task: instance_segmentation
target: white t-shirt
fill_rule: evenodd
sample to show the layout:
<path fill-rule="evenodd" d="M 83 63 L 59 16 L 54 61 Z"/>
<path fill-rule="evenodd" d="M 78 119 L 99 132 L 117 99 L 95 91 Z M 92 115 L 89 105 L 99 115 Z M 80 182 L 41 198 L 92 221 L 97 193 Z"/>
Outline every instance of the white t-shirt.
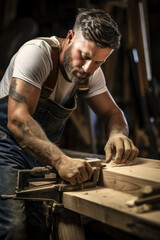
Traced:
<path fill-rule="evenodd" d="M 52 66 L 51 47 L 44 41 L 40 39 L 36 40 L 31 40 L 24 44 L 19 50 L 12 58 L 8 67 L 0 83 L 0 98 L 6 97 L 9 93 L 9 88 L 12 77 L 18 78 L 23 80 L 35 86 L 40 89 L 41 89 L 44 82 L 50 73 L 52 69 L 53 64 Z M 54 90 L 50 96 L 50 99 L 55 101 L 63 105 L 69 98 L 72 91 L 74 87 L 74 83 L 69 82 L 65 80 L 59 69 L 58 78 Z M 100 67 L 99 67 L 89 79 L 89 91 L 85 95 L 85 99 L 102 93 L 107 90 L 104 75 Z M 50 39 L 54 41 L 55 45 L 60 47 L 60 44 L 57 38 L 54 36 Z"/>

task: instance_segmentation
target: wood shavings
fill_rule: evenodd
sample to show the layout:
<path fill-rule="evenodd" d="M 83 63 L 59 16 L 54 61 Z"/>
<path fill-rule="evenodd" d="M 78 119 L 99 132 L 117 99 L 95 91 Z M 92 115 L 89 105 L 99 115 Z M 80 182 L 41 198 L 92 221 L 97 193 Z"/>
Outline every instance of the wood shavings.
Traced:
<path fill-rule="evenodd" d="M 128 164 L 117 164 L 114 159 L 110 161 L 107 165 L 107 167 L 117 167 L 128 166 Z"/>
<path fill-rule="evenodd" d="M 88 192 L 84 192 L 84 195 L 88 195 Z"/>

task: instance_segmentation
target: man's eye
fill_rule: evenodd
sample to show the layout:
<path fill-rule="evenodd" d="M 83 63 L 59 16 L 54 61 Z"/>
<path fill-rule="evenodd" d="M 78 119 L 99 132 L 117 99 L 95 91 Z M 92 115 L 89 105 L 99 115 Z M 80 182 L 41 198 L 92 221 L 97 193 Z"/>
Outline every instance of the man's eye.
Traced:
<path fill-rule="evenodd" d="M 81 55 L 82 59 L 86 60 L 90 60 L 90 58 L 82 53 Z"/>

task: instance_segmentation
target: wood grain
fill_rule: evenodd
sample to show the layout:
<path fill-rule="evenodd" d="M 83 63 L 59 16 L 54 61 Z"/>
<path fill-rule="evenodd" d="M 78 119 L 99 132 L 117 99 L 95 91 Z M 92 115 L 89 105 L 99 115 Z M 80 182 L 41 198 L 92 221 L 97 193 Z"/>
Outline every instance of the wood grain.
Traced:
<path fill-rule="evenodd" d="M 103 187 L 98 187 L 95 189 L 87 190 L 85 191 L 67 192 L 63 194 L 63 201 L 64 207 L 71 210 L 101 222 L 119 229 L 123 230 L 136 236 L 141 237 L 144 239 L 160 240 L 160 211 L 149 212 L 141 214 L 137 213 L 137 207 L 129 208 L 126 204 L 127 201 L 133 199 L 132 195 Z"/>
<path fill-rule="evenodd" d="M 121 166 L 112 163 L 108 164 L 105 168 L 103 168 L 100 176 L 99 185 L 102 186 L 113 189 L 128 193 L 130 193 L 133 195 L 137 195 L 143 190 L 144 186 L 149 185 L 153 186 L 154 187 L 160 187 L 160 161 L 151 159 L 138 158 L 133 161 L 133 163 L 129 165 Z"/>

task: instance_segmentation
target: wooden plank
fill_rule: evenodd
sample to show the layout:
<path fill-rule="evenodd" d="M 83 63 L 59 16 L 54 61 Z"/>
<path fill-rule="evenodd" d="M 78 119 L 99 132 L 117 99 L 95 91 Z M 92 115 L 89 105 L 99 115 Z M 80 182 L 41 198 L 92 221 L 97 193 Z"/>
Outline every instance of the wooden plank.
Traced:
<path fill-rule="evenodd" d="M 129 165 L 124 165 L 122 166 L 114 164 L 111 162 L 108 164 L 106 166 L 102 171 L 101 175 L 100 176 L 99 185 L 102 186 L 113 189 L 128 193 L 130 193 L 133 195 L 138 195 L 142 190 L 144 186 L 149 185 L 156 187 L 160 186 L 160 160 L 147 159 L 143 158 L 137 158 Z"/>
<path fill-rule="evenodd" d="M 138 195 L 142 190 L 144 186 L 149 185 L 153 186 L 154 187 L 160 186 L 160 160 L 143 158 L 137 158 L 128 165 L 120 165 L 115 164 L 113 159 L 110 163 L 106 164 L 106 167 L 102 169 L 98 185 L 117 190 L 135 195 Z M 64 149 L 62 149 L 64 153 L 72 157 L 86 158 L 97 158 L 101 159 L 102 163 L 105 163 L 105 156 L 96 154 L 78 152 Z"/>
<path fill-rule="evenodd" d="M 132 195 L 103 187 L 97 187 L 96 189 L 92 189 L 84 191 L 67 192 L 63 194 L 63 201 L 64 207 L 71 210 L 91 218 L 111 226 L 145 239 L 160 240 L 160 211 L 157 211 L 140 214 L 136 212 L 138 207 L 130 208 L 126 205 L 126 201 L 133 199 Z"/>
<path fill-rule="evenodd" d="M 126 203 L 130 200 L 136 199 L 137 196 L 142 190 L 145 185 L 150 185 L 155 187 L 160 186 L 160 161 L 151 159 L 138 158 L 133 161 L 132 165 L 124 166 L 118 166 L 113 163 L 113 161 L 104 168 L 102 170 L 99 183 L 100 186 L 95 187 L 97 188 L 80 191 L 67 192 L 63 193 L 63 203 L 65 208 L 99 221 L 106 224 L 111 226 L 122 230 L 126 232 L 144 239 L 160 240 L 160 210 L 148 211 L 140 213 L 141 207 L 137 207 L 129 208 Z"/>

